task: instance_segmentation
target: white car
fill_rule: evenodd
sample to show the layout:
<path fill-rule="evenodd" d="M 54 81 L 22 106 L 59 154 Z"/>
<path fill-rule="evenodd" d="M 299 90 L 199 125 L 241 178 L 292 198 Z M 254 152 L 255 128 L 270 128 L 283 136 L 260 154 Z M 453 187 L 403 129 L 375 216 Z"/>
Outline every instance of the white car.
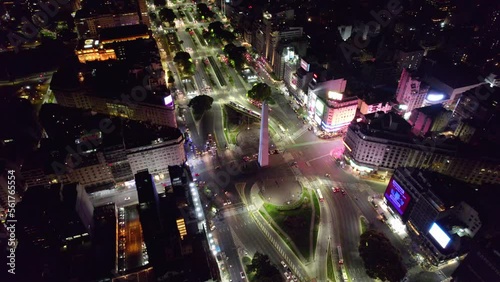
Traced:
<path fill-rule="evenodd" d="M 281 261 L 281 265 L 285 268 L 287 268 L 287 266 L 285 262 L 283 261 Z"/>

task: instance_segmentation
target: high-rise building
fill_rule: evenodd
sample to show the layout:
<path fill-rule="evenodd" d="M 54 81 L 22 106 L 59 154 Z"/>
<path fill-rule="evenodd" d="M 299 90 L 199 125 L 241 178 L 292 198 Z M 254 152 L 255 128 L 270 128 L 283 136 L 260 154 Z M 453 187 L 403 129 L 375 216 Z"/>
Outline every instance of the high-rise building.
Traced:
<path fill-rule="evenodd" d="M 398 49 L 395 55 L 395 58 L 399 73 L 400 72 L 404 70 L 402 69 L 408 69 L 406 70 L 414 71 L 418 70 L 418 69 L 420 65 L 424 54 L 424 50 L 421 48 L 416 48 L 412 49 Z"/>
<path fill-rule="evenodd" d="M 400 108 L 406 113 L 406 117 L 408 117 L 413 109 L 419 108 L 423 106 L 424 100 L 428 93 L 430 88 L 429 86 L 422 82 L 420 78 L 408 70 L 407 69 L 403 69 L 399 82 L 398 87 L 396 93 L 396 99 L 400 104 Z"/>
<path fill-rule="evenodd" d="M 411 125 L 401 117 L 392 112 L 386 114 L 377 113 L 364 116 L 366 121 L 351 124 L 348 128 L 344 141 L 345 148 L 344 155 L 355 169 L 361 171 L 383 171 L 390 172 L 399 167 L 413 167 L 435 171 L 473 184 L 500 183 L 500 164 L 500 159 L 490 147 L 485 146 L 478 148 L 473 148 L 465 146 L 456 140 L 442 136 L 433 136 L 426 138 L 415 136 L 411 131 Z"/>
<path fill-rule="evenodd" d="M 333 132 L 343 130 L 347 125 L 351 123 L 355 116 L 358 104 L 358 98 L 355 96 L 350 97 L 344 94 L 347 81 L 344 79 L 339 79 L 331 80 L 320 83 L 316 81 L 315 75 L 313 75 L 313 79 L 309 85 L 309 91 L 308 95 L 307 108 L 310 118 L 315 121 L 318 126 L 323 130 L 329 132 Z"/>
<path fill-rule="evenodd" d="M 432 132 L 439 133 L 443 131 L 448 125 L 450 121 L 452 112 L 445 109 L 440 105 L 434 105 L 430 106 L 414 109 L 411 114 L 408 120 L 409 124 L 412 126 L 412 130 L 413 134 L 418 135 L 424 136 Z"/>
<path fill-rule="evenodd" d="M 500 281 L 500 240 L 497 236 L 490 239 L 486 239 L 485 242 L 478 242 L 474 244 L 466 257 L 452 274 L 452 281 L 458 282 L 481 281 Z"/>
<path fill-rule="evenodd" d="M 175 115 L 175 106 L 171 95 L 165 84 L 165 76 L 160 64 L 149 61 L 153 58 L 148 51 L 149 44 L 138 51 L 127 54 L 130 59 L 119 61 L 97 61 L 60 68 L 53 76 L 51 86 L 57 101 L 62 106 L 86 109 L 99 113 L 141 121 L 146 121 L 171 127 L 178 127 Z M 152 40 L 153 46 L 157 53 L 156 44 Z M 148 61 L 139 63 L 144 60 Z"/>
<path fill-rule="evenodd" d="M 114 203 L 110 203 L 101 206 L 95 207 L 93 216 L 94 220 L 94 225 L 92 238 L 92 242 L 96 253 L 95 256 L 98 261 L 96 264 L 100 269 L 96 271 L 108 276 L 111 272 L 115 273 L 118 271 L 117 266 L 118 265 L 117 260 L 118 247 L 117 243 L 118 237 L 118 217 L 116 205 Z"/>
<path fill-rule="evenodd" d="M 77 29 L 80 38 L 94 38 L 97 36 L 100 29 L 105 28 L 122 26 L 140 24 L 141 22 L 142 11 L 145 7 L 140 11 L 141 4 L 139 4 L 135 1 L 124 2 L 114 1 L 108 1 L 104 2 L 93 0 L 83 2 L 82 8 L 75 13 L 75 22 Z M 143 0 L 137 0 L 139 1 L 146 2 Z"/>
<path fill-rule="evenodd" d="M 482 225 L 479 212 L 474 206 L 472 200 L 479 197 L 477 190 L 464 183 L 438 173 L 410 168 L 398 168 L 393 175 L 384 194 L 386 202 L 396 216 L 400 216 L 407 227 L 410 237 L 421 245 L 421 249 L 427 259 L 436 265 L 446 260 L 453 259 L 466 253 L 466 243 L 476 236 Z"/>

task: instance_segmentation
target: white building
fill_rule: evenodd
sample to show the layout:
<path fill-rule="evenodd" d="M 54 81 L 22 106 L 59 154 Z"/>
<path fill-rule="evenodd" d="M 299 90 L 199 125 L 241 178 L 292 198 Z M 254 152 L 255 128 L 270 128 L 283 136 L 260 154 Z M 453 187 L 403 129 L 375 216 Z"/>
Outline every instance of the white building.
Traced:
<path fill-rule="evenodd" d="M 386 114 L 378 113 L 365 116 L 367 121 L 349 125 L 344 141 L 345 148 L 344 155 L 350 162 L 353 168 L 360 171 L 385 171 L 390 172 L 399 167 L 411 167 L 427 169 L 447 175 L 469 183 L 477 184 L 490 183 L 500 183 L 500 161 L 485 148 L 485 152 L 480 152 L 468 150 L 459 150 L 458 143 L 450 139 L 442 139 L 437 137 L 429 138 L 417 137 L 411 133 L 412 128 L 405 120 L 395 113 L 390 112 Z"/>
<path fill-rule="evenodd" d="M 133 175 L 135 175 L 138 171 L 146 169 L 154 176 L 157 175 L 162 176 L 160 175 L 168 176 L 168 166 L 182 165 L 186 161 L 186 157 L 184 149 L 184 139 L 182 135 L 177 138 L 172 140 L 156 140 L 150 145 L 127 149 L 127 158 Z"/>
<path fill-rule="evenodd" d="M 400 103 L 400 107 L 407 115 L 404 117 L 408 118 L 412 110 L 423 106 L 425 97 L 426 97 L 429 91 L 429 86 L 422 82 L 420 78 L 414 75 L 409 71 L 407 69 L 403 69 L 399 82 L 396 94 L 396 100 Z"/>

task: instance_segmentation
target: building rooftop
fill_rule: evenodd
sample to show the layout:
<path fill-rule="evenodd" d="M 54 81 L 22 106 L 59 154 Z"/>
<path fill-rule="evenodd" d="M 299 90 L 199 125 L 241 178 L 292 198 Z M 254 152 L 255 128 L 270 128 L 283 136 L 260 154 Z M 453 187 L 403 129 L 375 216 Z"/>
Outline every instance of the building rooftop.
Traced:
<path fill-rule="evenodd" d="M 366 90 L 361 93 L 359 93 L 359 99 L 363 100 L 366 104 L 370 105 L 378 103 L 384 103 L 392 101 L 394 98 L 395 93 L 396 89 L 395 88 L 387 87 L 383 86 L 385 87 L 381 87 L 371 88 Z"/>
<path fill-rule="evenodd" d="M 443 108 L 441 104 L 437 104 L 429 106 L 428 106 L 415 109 L 413 110 L 416 111 L 421 112 L 421 113 L 426 115 L 427 116 L 435 117 L 442 113 L 443 113 L 448 111 L 444 108 Z"/>
<path fill-rule="evenodd" d="M 104 42 L 128 38 L 132 38 L 140 36 L 149 36 L 150 34 L 147 25 L 141 24 L 131 25 L 121 26 L 109 28 L 104 28 L 99 30 L 99 39 Z"/>
<path fill-rule="evenodd" d="M 124 148 L 132 148 L 149 145 L 159 140 L 166 141 L 175 140 L 183 136 L 179 129 L 165 126 L 151 124 L 147 122 L 137 121 L 112 117 L 100 114 L 93 114 L 86 110 L 64 107 L 54 104 L 45 104 L 40 112 L 40 119 L 50 139 L 55 140 L 63 147 L 68 146 L 75 148 L 77 147 L 76 140 L 89 133 L 101 129 L 103 121 L 109 120 L 109 125 L 105 128 L 111 128 L 108 133 L 103 131 L 100 139 L 91 143 L 99 149 L 111 147 Z"/>
<path fill-rule="evenodd" d="M 448 208 L 452 207 L 463 201 L 468 202 L 466 199 L 477 198 L 479 193 L 474 188 L 474 187 L 466 183 L 445 175 L 436 172 L 425 170 L 413 169 L 412 176 L 416 179 L 420 180 L 421 183 L 427 183 L 427 188 L 440 199 L 447 209 Z M 424 193 L 426 191 L 420 191 Z"/>
<path fill-rule="evenodd" d="M 365 121 L 352 124 L 348 127 L 354 131 L 358 131 L 367 136 L 415 145 L 430 146 L 441 149 L 456 152 L 460 143 L 457 139 L 445 138 L 440 136 L 431 138 L 425 138 L 414 135 L 411 131 L 411 126 L 407 121 L 397 114 L 392 112 L 385 113 L 380 112 L 365 115 Z"/>
<path fill-rule="evenodd" d="M 114 15 L 128 13 L 137 12 L 138 8 L 136 0 L 127 0 L 123 1 L 117 0 L 102 1 L 98 0 L 87 0 L 82 3 L 82 8 L 76 12 L 75 19 L 83 19 L 91 17 L 95 17 L 101 15 L 113 14 Z"/>
<path fill-rule="evenodd" d="M 65 91 L 69 92 L 84 91 L 87 95 L 96 96 L 125 103 L 145 103 L 160 106 L 164 106 L 164 97 L 170 94 L 166 86 L 158 86 L 156 91 L 147 90 L 143 80 L 149 75 L 155 77 L 163 75 L 163 70 L 158 70 L 149 72 L 146 68 L 151 62 L 144 62 L 144 58 L 148 57 L 148 53 L 137 53 L 126 51 L 135 49 L 136 48 L 128 49 L 124 47 L 123 52 L 133 57 L 129 60 L 123 61 L 97 61 L 82 63 L 72 61 L 60 68 L 53 76 L 51 83 L 51 89 L 58 91 Z M 139 101 L 134 100 L 132 96 L 132 89 L 139 87 L 146 93 L 145 97 Z M 131 42 L 114 43 L 127 46 Z M 123 101 L 124 96 L 129 97 L 128 101 Z"/>
<path fill-rule="evenodd" d="M 477 84 L 483 82 L 484 79 L 479 79 L 479 74 L 473 70 L 468 67 L 460 65 L 455 65 L 449 62 L 443 62 L 427 60 L 422 63 L 422 68 L 418 71 L 425 73 L 425 77 L 424 81 L 428 81 L 429 78 L 433 78 L 449 86 L 454 89 Z"/>

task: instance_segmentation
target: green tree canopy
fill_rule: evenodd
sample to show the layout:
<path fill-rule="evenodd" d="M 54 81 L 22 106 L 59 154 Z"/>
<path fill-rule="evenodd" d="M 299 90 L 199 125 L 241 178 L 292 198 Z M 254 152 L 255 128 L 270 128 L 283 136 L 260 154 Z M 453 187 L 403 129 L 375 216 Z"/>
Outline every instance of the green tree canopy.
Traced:
<path fill-rule="evenodd" d="M 231 63 L 235 69 L 240 70 L 243 68 L 244 62 L 244 54 L 246 53 L 246 49 L 245 48 L 240 46 L 240 47 L 235 46 L 233 43 L 229 43 L 224 47 L 224 51 L 228 56 Z"/>
<path fill-rule="evenodd" d="M 193 62 L 191 57 L 189 53 L 182 51 L 181 52 L 177 52 L 173 59 L 179 69 L 179 71 L 183 74 L 187 76 L 191 76 L 194 74 L 195 70 Z"/>
<path fill-rule="evenodd" d="M 208 6 L 204 3 L 198 3 L 197 6 L 198 14 L 201 19 L 210 19 L 215 18 L 215 13 L 210 10 Z"/>
<path fill-rule="evenodd" d="M 397 282 L 402 280 L 405 276 L 407 272 L 405 265 L 403 264 L 401 256 L 398 250 L 393 246 L 389 240 L 384 234 L 374 230 L 369 230 L 360 235 L 359 253 L 364 262 L 365 269 L 368 276 L 374 279 L 380 279 L 383 281 Z"/>
<path fill-rule="evenodd" d="M 168 8 L 162 8 L 159 12 L 158 14 L 161 20 L 164 21 L 171 23 L 173 23 L 176 18 L 174 11 Z"/>
<path fill-rule="evenodd" d="M 270 99 L 272 92 L 271 87 L 264 83 L 256 83 L 247 93 L 247 97 L 254 100 L 259 101 L 267 101 Z"/>
<path fill-rule="evenodd" d="M 211 109 L 211 106 L 213 102 L 213 98 L 207 95 L 198 95 L 190 100 L 188 106 L 191 107 L 195 115 L 200 115 L 204 113 L 207 110 Z"/>
<path fill-rule="evenodd" d="M 255 272 L 255 281 L 282 281 L 282 279 L 279 270 L 271 263 L 269 258 L 267 255 L 256 252 L 254 256 L 250 265 L 248 267 L 249 272 Z"/>

